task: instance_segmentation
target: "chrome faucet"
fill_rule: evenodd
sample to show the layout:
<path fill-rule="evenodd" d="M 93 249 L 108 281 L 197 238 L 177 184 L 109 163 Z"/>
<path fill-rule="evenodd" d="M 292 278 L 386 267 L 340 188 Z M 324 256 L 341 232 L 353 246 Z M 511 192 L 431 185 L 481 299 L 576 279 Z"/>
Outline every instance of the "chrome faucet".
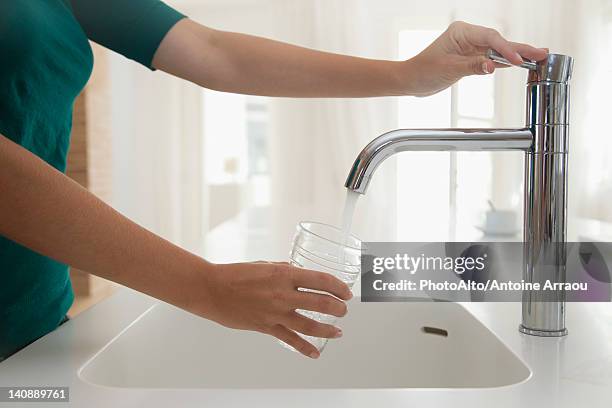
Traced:
<path fill-rule="evenodd" d="M 569 123 L 569 83 L 574 60 L 568 56 L 550 53 L 545 60 L 538 62 L 525 61 L 520 66 L 529 70 L 526 96 L 526 127 L 515 129 L 407 129 L 393 130 L 378 137 L 365 146 L 355 161 L 346 180 L 345 187 L 361 194 L 365 193 L 372 176 L 379 164 L 392 155 L 404 151 L 479 151 L 516 150 L 525 152 L 523 275 L 525 282 L 538 282 L 542 285 L 548 280 L 554 283 L 566 281 L 566 252 L 567 172 Z M 523 291 L 521 332 L 530 335 L 555 337 L 567 335 L 565 324 L 565 291 L 559 290 L 551 294 L 540 291 Z M 486 55 L 496 62 L 511 65 L 508 61 L 490 49 Z"/>

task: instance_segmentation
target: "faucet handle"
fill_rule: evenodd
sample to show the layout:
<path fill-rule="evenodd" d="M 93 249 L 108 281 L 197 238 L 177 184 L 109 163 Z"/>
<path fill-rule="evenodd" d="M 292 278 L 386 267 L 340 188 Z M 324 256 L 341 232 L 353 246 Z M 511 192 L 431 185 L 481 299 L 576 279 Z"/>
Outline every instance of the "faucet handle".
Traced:
<path fill-rule="evenodd" d="M 501 63 L 507 65 L 514 65 L 496 51 L 492 49 L 488 49 L 486 53 L 486 57 L 496 62 Z M 523 63 L 518 66 L 531 70 L 537 70 L 537 65 L 534 61 L 523 60 Z"/>
<path fill-rule="evenodd" d="M 538 62 L 524 60 L 519 66 L 529 70 L 528 83 L 539 82 L 552 82 L 567 83 L 571 77 L 573 69 L 573 58 L 569 56 L 560 54 L 549 53 L 546 59 Z M 514 65 L 494 50 L 490 49 L 486 53 L 487 58 L 499 63 L 510 65 Z"/>

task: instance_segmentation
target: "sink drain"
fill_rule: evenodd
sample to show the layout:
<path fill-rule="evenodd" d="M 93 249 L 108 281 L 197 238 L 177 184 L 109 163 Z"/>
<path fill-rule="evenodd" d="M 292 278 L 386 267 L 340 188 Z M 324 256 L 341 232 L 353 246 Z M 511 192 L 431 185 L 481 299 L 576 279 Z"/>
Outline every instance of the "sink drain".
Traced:
<path fill-rule="evenodd" d="M 436 335 L 444 337 L 448 337 L 448 331 L 444 329 L 428 326 L 423 326 L 421 329 L 422 332 L 428 334 Z"/>

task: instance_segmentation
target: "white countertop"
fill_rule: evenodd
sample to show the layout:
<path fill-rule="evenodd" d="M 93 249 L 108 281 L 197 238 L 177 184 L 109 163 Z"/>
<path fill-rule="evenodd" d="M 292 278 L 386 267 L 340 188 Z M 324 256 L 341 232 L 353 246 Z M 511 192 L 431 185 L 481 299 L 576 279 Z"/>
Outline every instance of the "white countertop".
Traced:
<path fill-rule="evenodd" d="M 478 389 L 382 389 L 297 390 L 143 389 L 110 388 L 89 383 L 80 378 L 79 370 L 156 304 L 156 300 L 128 289 L 122 289 L 115 295 L 85 312 L 56 330 L 0 364 L 0 386 L 70 386 L 70 405 L 55 403 L 50 406 L 106 407 L 111 406 L 131 406 L 164 407 L 171 406 L 242 407 L 404 407 L 408 406 L 429 407 L 447 406 L 460 407 L 515 407 L 519 406 L 590 407 L 609 407 L 612 403 L 612 305 L 608 303 L 572 303 L 567 305 L 567 326 L 571 334 L 564 338 L 541 338 L 521 335 L 516 328 L 520 319 L 520 303 L 474 303 L 463 305 L 482 322 L 528 366 L 533 374 L 526 381 L 505 387 Z M 286 252 L 284 245 L 263 245 L 261 231 L 255 230 L 256 240 L 249 234 L 242 235 L 253 245 L 242 242 L 245 258 L 276 258 Z M 227 234 L 235 236 L 243 226 L 229 223 L 217 235 Z M 206 252 L 217 261 L 223 261 L 228 255 L 208 245 Z"/>

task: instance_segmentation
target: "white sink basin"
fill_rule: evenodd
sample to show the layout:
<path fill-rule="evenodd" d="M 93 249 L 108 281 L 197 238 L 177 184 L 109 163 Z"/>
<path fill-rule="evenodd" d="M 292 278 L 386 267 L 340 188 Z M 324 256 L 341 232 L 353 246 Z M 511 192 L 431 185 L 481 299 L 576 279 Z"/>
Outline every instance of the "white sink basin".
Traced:
<path fill-rule="evenodd" d="M 262 389 L 311 388 L 477 388 L 506 386 L 526 380 L 530 375 L 530 369 L 491 332 L 460 305 L 452 303 L 362 303 L 357 298 L 350 303 L 348 316 L 339 321 L 345 335 L 342 339 L 330 341 L 319 360 L 311 360 L 281 347 L 273 338 L 256 333 L 230 330 L 164 304 L 158 304 L 126 330 L 81 369 L 79 376 L 86 381 L 100 386 L 130 388 L 239 388 Z M 447 336 L 425 332 L 422 327 L 433 327 L 447 332 Z"/>

